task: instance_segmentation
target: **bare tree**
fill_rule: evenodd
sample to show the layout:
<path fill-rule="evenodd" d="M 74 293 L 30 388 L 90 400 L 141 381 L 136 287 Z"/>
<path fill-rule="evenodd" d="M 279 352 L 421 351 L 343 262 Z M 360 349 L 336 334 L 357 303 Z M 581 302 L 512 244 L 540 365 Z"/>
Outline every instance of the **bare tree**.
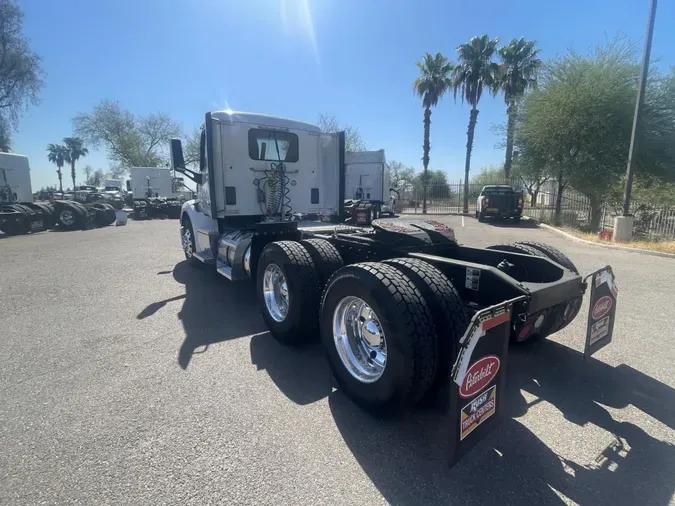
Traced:
<path fill-rule="evenodd" d="M 93 186 L 101 186 L 106 176 L 105 172 L 101 169 L 94 170 L 90 165 L 86 165 L 83 170 L 85 174 L 85 184 Z"/>
<path fill-rule="evenodd" d="M 0 152 L 4 152 L 6 153 L 11 151 L 11 141 L 10 128 L 6 120 L 0 116 Z"/>
<path fill-rule="evenodd" d="M 73 120 L 74 128 L 77 135 L 85 140 L 93 147 L 105 147 L 112 169 L 124 174 L 129 167 L 145 167 L 166 166 L 168 161 L 167 150 L 170 139 L 180 135 L 180 127 L 174 120 L 164 113 L 156 113 L 141 117 L 137 117 L 129 111 L 121 108 L 118 102 L 102 101 L 89 113 L 80 113 Z"/>
<path fill-rule="evenodd" d="M 198 170 L 200 159 L 200 148 L 201 128 L 195 128 L 192 133 L 186 136 L 184 147 L 184 159 L 186 167 L 192 168 L 194 170 Z"/>
<path fill-rule="evenodd" d="M 335 116 L 331 116 L 324 114 L 319 115 L 318 125 L 323 133 L 333 133 L 341 131 L 345 131 L 345 147 L 346 151 L 366 151 L 366 147 L 358 129 L 349 125 L 345 125 L 341 126 Z"/>
<path fill-rule="evenodd" d="M 43 73 L 40 59 L 30 47 L 29 41 L 23 34 L 23 13 L 13 0 L 0 0 L 0 116 L 15 124 L 22 110 L 30 103 L 36 104 L 38 100 L 38 94 L 43 85 Z"/>

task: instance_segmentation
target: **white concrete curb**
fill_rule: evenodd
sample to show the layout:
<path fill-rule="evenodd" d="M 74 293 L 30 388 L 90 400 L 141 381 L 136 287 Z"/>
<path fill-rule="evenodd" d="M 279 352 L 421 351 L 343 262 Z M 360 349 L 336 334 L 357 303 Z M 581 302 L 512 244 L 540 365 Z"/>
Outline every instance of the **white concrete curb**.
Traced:
<path fill-rule="evenodd" d="M 539 226 L 563 236 L 576 242 L 603 248 L 620 250 L 634 253 L 670 258 L 675 258 L 675 254 L 627 247 L 610 244 L 602 244 L 582 239 L 554 227 L 539 222 Z"/>

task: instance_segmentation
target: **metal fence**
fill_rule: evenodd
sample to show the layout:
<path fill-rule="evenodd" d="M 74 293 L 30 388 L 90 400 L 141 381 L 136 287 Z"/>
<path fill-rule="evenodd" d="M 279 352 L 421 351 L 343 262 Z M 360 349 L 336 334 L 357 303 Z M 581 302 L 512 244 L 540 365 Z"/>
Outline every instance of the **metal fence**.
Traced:
<path fill-rule="evenodd" d="M 433 214 L 463 213 L 464 185 L 463 181 L 452 181 L 445 184 L 431 184 L 427 186 L 427 214 Z M 401 213 L 420 214 L 423 210 L 423 189 L 421 185 L 412 185 L 400 192 L 399 207 Z M 468 189 L 469 199 L 469 210 L 471 214 L 475 213 L 477 199 L 484 184 L 480 183 L 469 183 Z M 521 190 L 519 182 L 501 182 L 497 184 L 510 184 L 516 188 Z"/>
<path fill-rule="evenodd" d="M 588 198 L 572 189 L 565 190 L 560 198 L 559 213 L 556 213 L 558 195 L 556 191 L 539 190 L 535 195 L 530 195 L 520 182 L 506 181 L 494 184 L 509 184 L 519 191 L 523 191 L 524 203 L 523 215 L 547 224 L 570 227 L 591 232 L 591 204 Z M 631 213 L 635 216 L 634 237 L 651 240 L 675 239 L 675 207 L 643 202 L 632 202 Z M 462 181 L 452 181 L 445 184 L 430 184 L 427 188 L 427 214 L 458 214 L 463 212 L 464 185 Z M 406 214 L 421 214 L 423 210 L 423 190 L 421 185 L 412 186 L 400 192 L 399 212 Z M 621 214 L 620 204 L 605 203 L 600 210 L 599 228 L 593 232 L 613 229 L 615 217 Z M 483 186 L 482 183 L 470 183 L 468 188 L 469 198 L 469 214 L 476 213 L 476 200 Z"/>

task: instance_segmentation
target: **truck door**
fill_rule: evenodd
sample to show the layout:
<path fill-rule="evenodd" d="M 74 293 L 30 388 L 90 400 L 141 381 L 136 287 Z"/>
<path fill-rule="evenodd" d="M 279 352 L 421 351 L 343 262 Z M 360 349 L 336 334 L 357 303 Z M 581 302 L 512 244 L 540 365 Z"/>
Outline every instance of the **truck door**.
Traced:
<path fill-rule="evenodd" d="M 344 132 L 336 133 L 323 133 L 320 137 L 320 161 L 322 190 L 325 196 L 321 201 L 322 213 L 331 212 L 341 212 L 344 203 L 345 183 L 345 159 Z"/>

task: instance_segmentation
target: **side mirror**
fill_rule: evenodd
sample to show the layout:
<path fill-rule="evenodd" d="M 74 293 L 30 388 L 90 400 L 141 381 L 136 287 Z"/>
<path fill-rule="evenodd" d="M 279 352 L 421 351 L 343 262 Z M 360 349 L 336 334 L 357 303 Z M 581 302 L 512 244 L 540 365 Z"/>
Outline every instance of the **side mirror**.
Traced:
<path fill-rule="evenodd" d="M 132 191 L 131 180 L 126 180 L 126 188 L 127 192 L 131 192 Z"/>
<path fill-rule="evenodd" d="M 170 146 L 171 168 L 186 175 L 191 180 L 197 184 L 202 185 L 202 175 L 186 168 L 184 158 L 181 140 L 179 139 L 171 139 Z"/>
<path fill-rule="evenodd" d="M 184 155 L 183 154 L 182 144 L 180 139 L 171 139 L 170 143 L 171 161 L 171 168 L 175 170 L 185 169 Z"/>

